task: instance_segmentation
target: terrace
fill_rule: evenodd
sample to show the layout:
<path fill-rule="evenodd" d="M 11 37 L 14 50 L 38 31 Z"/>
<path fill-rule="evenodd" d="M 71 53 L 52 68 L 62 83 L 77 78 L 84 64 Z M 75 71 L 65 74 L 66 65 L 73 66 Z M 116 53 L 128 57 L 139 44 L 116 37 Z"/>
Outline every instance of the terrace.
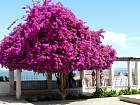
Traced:
<path fill-rule="evenodd" d="M 0 82 L 0 95 L 6 94 L 16 95 L 17 99 L 18 98 L 25 95 L 29 95 L 50 94 L 56 93 L 60 94 L 58 90 L 58 88 L 56 80 L 52 80 L 52 74 L 49 74 L 46 79 L 47 80 L 21 80 L 21 74 L 23 73 L 17 70 L 16 73 L 16 77 L 14 80 L 14 71 L 10 71 L 9 69 L 9 82 Z M 120 89 L 128 87 L 131 88 L 139 89 L 140 87 L 140 81 L 139 83 L 140 77 L 140 71 L 139 73 L 140 67 L 140 58 L 126 57 L 118 57 L 116 61 L 115 62 L 121 61 L 122 62 L 126 61 L 127 63 L 127 69 L 128 73 L 127 76 L 121 75 L 114 75 L 114 65 L 115 67 L 114 63 L 111 70 L 110 70 L 108 75 L 104 75 L 106 82 L 105 84 L 100 85 L 100 80 L 96 81 L 96 85 L 98 85 L 100 87 L 110 89 Z M 96 88 L 92 84 L 92 75 L 88 73 L 87 74 L 87 70 L 86 70 L 79 72 L 80 75 L 75 77 L 76 82 L 76 86 L 73 88 L 67 88 L 66 91 L 67 93 L 71 92 L 70 93 L 90 94 L 94 92 Z M 97 71 L 96 74 L 96 78 L 99 79 L 100 79 L 100 72 Z M 132 73 L 132 63 L 135 64 L 135 69 Z M 135 77 L 135 81 L 133 78 L 133 73 Z M 119 81 L 125 81 L 125 84 L 122 82 Z M 118 81 L 120 82 L 118 83 L 117 83 Z"/>

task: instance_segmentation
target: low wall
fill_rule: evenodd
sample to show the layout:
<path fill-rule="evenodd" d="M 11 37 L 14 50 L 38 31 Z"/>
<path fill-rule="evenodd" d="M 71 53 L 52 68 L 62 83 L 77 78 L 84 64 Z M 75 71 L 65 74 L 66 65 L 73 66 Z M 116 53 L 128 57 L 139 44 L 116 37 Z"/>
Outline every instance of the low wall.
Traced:
<path fill-rule="evenodd" d="M 26 91 L 27 90 L 32 91 L 30 90 L 35 90 L 37 91 L 42 90 L 42 91 L 46 89 L 47 91 L 47 85 L 46 81 L 22 81 L 22 91 Z M 69 93 L 73 93 L 72 92 L 77 94 L 80 93 L 91 93 L 95 92 L 96 88 L 97 87 L 88 87 L 82 86 L 84 87 L 78 87 L 71 89 L 73 88 L 67 89 L 68 94 Z M 10 86 L 9 82 L 0 82 L 0 96 L 5 95 L 9 95 Z M 53 90 L 58 89 L 56 81 L 52 81 L 52 88 Z M 120 87 L 114 87 L 113 89 L 118 90 L 119 90 L 127 88 L 127 87 L 122 86 Z M 107 88 L 107 90 L 110 90 L 113 88 L 110 86 L 106 87 L 100 87 L 103 88 Z M 137 87 L 135 86 L 131 87 L 135 89 Z M 16 86 L 15 87 L 16 89 Z"/>
<path fill-rule="evenodd" d="M 9 82 L 0 82 L 0 95 L 8 95 L 9 93 L 10 86 Z"/>

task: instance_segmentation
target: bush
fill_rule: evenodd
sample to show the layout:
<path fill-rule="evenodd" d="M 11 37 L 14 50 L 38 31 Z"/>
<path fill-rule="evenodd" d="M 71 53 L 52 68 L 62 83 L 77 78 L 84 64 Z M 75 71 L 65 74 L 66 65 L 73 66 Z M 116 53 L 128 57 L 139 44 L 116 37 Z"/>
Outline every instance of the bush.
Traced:
<path fill-rule="evenodd" d="M 0 81 L 9 81 L 9 78 L 6 76 L 0 76 Z"/>
<path fill-rule="evenodd" d="M 105 89 L 100 88 L 96 89 L 96 90 L 92 97 L 94 98 L 98 98 L 109 97 L 115 97 L 119 95 L 116 90 L 112 90 L 108 91 Z"/>
<path fill-rule="evenodd" d="M 106 89 L 99 88 L 98 87 L 93 95 L 94 98 L 99 98 L 106 97 Z"/>
<path fill-rule="evenodd" d="M 140 94 L 140 88 L 139 90 L 127 88 L 125 89 L 123 89 L 118 92 L 115 90 L 106 91 L 106 89 L 98 88 L 98 90 L 97 88 L 95 92 L 92 97 L 92 98 L 96 98 L 109 97 L 115 97 L 121 95 L 127 95 L 136 94 Z"/>
<path fill-rule="evenodd" d="M 5 81 L 9 81 L 9 79 L 6 75 L 4 78 Z"/>
<path fill-rule="evenodd" d="M 131 95 L 132 93 L 131 89 L 129 88 L 125 88 L 127 89 L 123 89 L 119 91 L 119 95 Z"/>
<path fill-rule="evenodd" d="M 33 102 L 32 97 L 30 96 L 26 97 L 25 100 L 29 102 Z"/>
<path fill-rule="evenodd" d="M 140 94 L 140 91 L 135 89 L 130 90 L 132 91 L 132 94 Z"/>
<path fill-rule="evenodd" d="M 3 76 L 0 76 L 0 81 L 4 81 L 4 80 Z"/>
<path fill-rule="evenodd" d="M 136 90 L 138 91 L 138 94 L 140 94 L 140 89 Z"/>
<path fill-rule="evenodd" d="M 119 95 L 127 95 L 136 94 L 140 94 L 140 90 L 127 88 L 128 89 L 124 89 L 119 91 Z"/>
<path fill-rule="evenodd" d="M 107 92 L 106 91 L 106 95 L 109 97 L 114 97 L 118 96 L 118 94 L 116 90 L 111 90 Z"/>

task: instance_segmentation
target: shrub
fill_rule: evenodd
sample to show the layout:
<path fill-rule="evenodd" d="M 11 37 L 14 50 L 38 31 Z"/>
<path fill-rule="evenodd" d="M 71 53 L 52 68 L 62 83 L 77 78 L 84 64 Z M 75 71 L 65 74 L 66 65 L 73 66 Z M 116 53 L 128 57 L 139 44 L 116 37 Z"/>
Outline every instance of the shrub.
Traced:
<path fill-rule="evenodd" d="M 26 97 L 25 100 L 29 102 L 33 102 L 32 97 L 30 96 Z"/>
<path fill-rule="evenodd" d="M 119 91 L 119 95 L 131 95 L 132 93 L 131 89 L 129 88 L 125 88 L 127 89 L 123 89 Z"/>
<path fill-rule="evenodd" d="M 140 94 L 140 89 L 138 89 L 138 94 Z"/>
<path fill-rule="evenodd" d="M 140 93 L 139 90 L 133 89 L 131 90 L 132 94 L 139 94 Z"/>
<path fill-rule="evenodd" d="M 106 91 L 106 95 L 109 97 L 114 97 L 118 96 L 118 94 L 116 90 L 111 90 L 107 92 Z"/>
<path fill-rule="evenodd" d="M 5 81 L 9 81 L 9 79 L 6 75 L 4 78 Z"/>
<path fill-rule="evenodd" d="M 106 97 L 106 89 L 99 88 L 98 87 L 93 95 L 94 98 L 99 98 Z"/>
<path fill-rule="evenodd" d="M 0 76 L 0 81 L 4 81 L 4 80 L 3 76 Z"/>
<path fill-rule="evenodd" d="M 119 95 L 116 90 L 112 90 L 108 91 L 105 89 L 98 88 L 97 90 L 96 88 L 96 90 L 92 97 L 95 98 L 109 97 L 115 97 Z"/>

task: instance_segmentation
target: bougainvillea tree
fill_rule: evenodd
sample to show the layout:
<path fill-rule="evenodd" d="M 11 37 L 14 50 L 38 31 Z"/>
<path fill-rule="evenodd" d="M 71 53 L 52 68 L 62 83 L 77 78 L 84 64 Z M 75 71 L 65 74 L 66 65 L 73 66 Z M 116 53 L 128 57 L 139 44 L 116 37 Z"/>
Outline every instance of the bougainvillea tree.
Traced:
<path fill-rule="evenodd" d="M 66 8 L 60 3 L 55 4 L 46 0 L 43 3 L 35 4 L 31 7 L 25 7 L 27 14 L 25 17 L 25 22 L 20 24 L 14 28 L 12 32 L 1 41 L 0 48 L 0 64 L 6 68 L 19 69 L 33 70 L 36 72 L 44 72 L 48 71 L 55 72 L 69 72 L 76 69 L 82 70 L 87 69 L 97 69 L 95 70 L 105 69 L 109 68 L 115 59 L 116 51 L 110 46 L 104 46 L 101 41 L 102 35 L 103 30 L 95 31 L 89 29 L 82 20 L 78 19 L 71 10 Z"/>

